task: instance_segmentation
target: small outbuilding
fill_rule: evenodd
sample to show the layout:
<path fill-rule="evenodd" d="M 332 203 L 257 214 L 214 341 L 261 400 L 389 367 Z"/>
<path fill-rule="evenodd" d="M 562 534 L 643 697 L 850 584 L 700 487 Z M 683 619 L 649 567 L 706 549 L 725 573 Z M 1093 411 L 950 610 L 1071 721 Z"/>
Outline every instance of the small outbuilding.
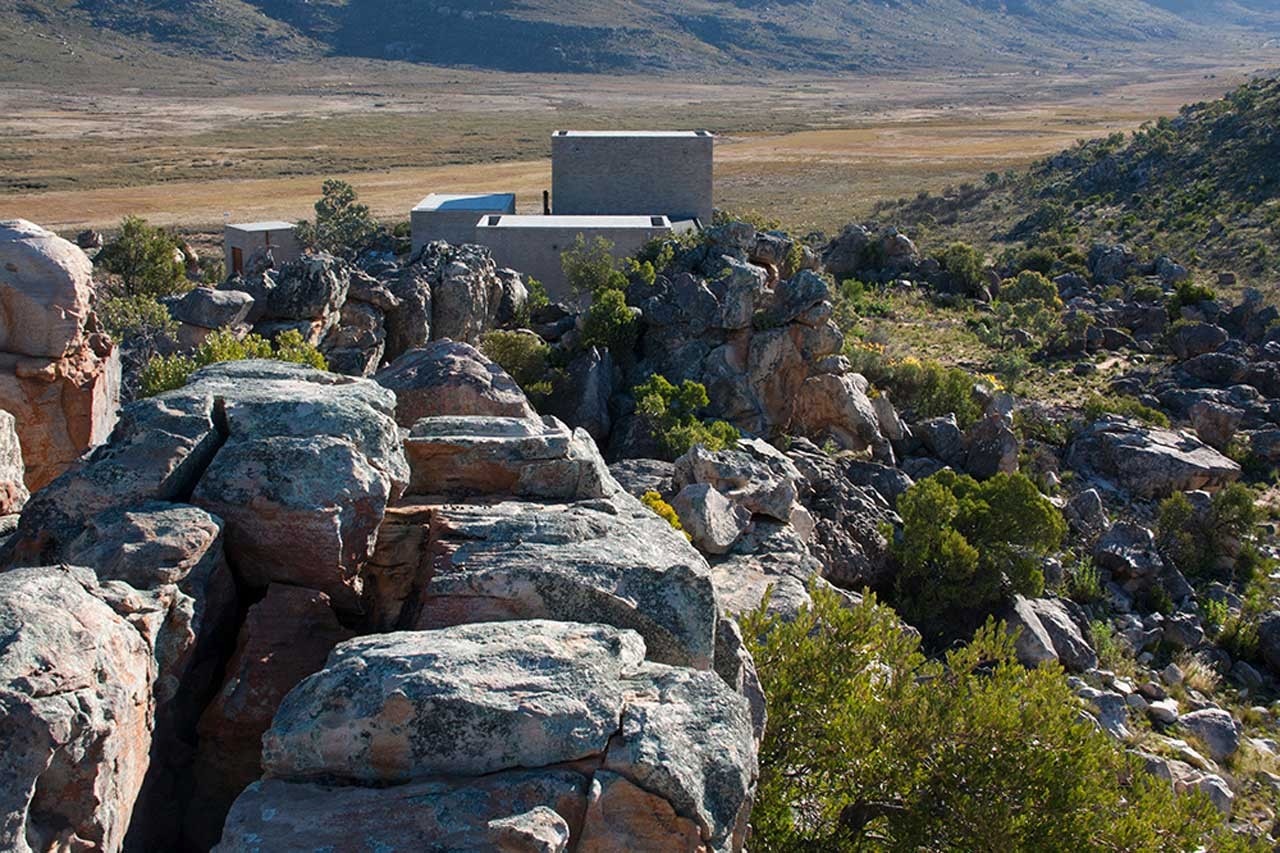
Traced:
<path fill-rule="evenodd" d="M 542 282 L 553 300 L 572 299 L 561 265 L 561 254 L 572 247 L 580 236 L 590 243 L 602 237 L 612 243 L 612 254 L 619 259 L 633 255 L 653 238 L 673 233 L 673 224 L 667 216 L 585 216 L 489 215 L 475 223 L 475 242 L 488 247 L 498 265 L 515 269 Z"/>
<path fill-rule="evenodd" d="M 295 224 L 281 221 L 258 222 L 226 225 L 224 229 L 224 257 L 227 275 L 238 275 L 244 271 L 244 266 L 255 250 L 263 248 L 270 248 L 275 265 L 279 266 L 298 259 L 302 254 L 302 247 L 297 237 Z"/>
<path fill-rule="evenodd" d="M 430 241 L 443 240 L 455 245 L 475 242 L 475 232 L 478 218 L 484 215 L 514 214 L 516 210 L 516 198 L 514 193 L 466 194 L 450 194 L 432 193 L 411 210 L 411 225 L 412 247 L 415 253 Z"/>

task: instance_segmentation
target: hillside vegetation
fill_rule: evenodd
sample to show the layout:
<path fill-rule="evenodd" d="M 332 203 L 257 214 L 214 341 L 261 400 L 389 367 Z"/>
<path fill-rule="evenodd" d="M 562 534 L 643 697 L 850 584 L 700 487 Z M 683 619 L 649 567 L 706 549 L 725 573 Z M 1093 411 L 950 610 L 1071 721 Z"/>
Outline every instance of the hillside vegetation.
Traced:
<path fill-rule="evenodd" d="M 576 71 L 719 70 L 738 67 L 778 70 L 839 71 L 932 68 L 953 70 L 1076 61 L 1097 50 L 1129 55 L 1136 51 L 1157 52 L 1226 35 L 1258 42 L 1242 28 L 1274 29 L 1280 21 L 1280 7 L 1273 0 L 1195 4 L 1165 0 L 1060 0 L 1056 2 L 976 0 L 906 0 L 891 5 L 863 0 L 791 0 L 784 2 L 701 0 L 611 0 L 589 3 L 576 0 L 282 0 L 84 0 L 0 1 L 0 48 L 14 57 L 35 46 L 16 36 L 24 32 L 55 40 L 82 37 L 86 31 L 143 40 L 163 52 L 193 53 L 211 58 L 258 59 L 346 56 L 523 71 Z"/>
<path fill-rule="evenodd" d="M 1122 242 L 1154 257 L 1166 253 L 1202 270 L 1228 270 L 1261 282 L 1280 273 L 1280 83 L 1280 79 L 1264 79 L 1244 85 L 1222 99 L 1185 107 L 1177 117 L 1159 119 L 1129 136 L 1123 134 L 1082 142 L 1018 175 L 989 175 L 985 186 L 965 185 L 936 196 L 925 194 L 887 207 L 889 219 L 941 238 L 961 238 L 989 244 L 994 249 L 1024 246 L 1051 250 L 1061 257 L 1071 248 L 1087 248 L 1096 242 Z"/>

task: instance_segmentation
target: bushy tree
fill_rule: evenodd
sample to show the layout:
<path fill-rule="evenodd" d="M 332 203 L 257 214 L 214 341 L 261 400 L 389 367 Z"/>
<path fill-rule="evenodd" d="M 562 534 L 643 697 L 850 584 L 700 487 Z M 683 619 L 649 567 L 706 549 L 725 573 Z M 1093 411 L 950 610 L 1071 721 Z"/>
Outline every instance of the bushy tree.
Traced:
<path fill-rule="evenodd" d="M 568 285 L 575 294 L 592 296 L 593 300 L 608 291 L 621 291 L 627 287 L 628 281 L 613 253 L 614 243 L 601 236 L 589 242 L 579 233 L 573 246 L 561 254 L 561 265 Z"/>
<path fill-rule="evenodd" d="M 365 248 L 378 232 L 378 225 L 367 206 L 357 202 L 358 196 L 352 185 L 340 180 L 330 179 L 323 182 L 321 198 L 314 205 L 316 219 L 314 225 L 306 221 L 298 222 L 297 231 L 299 239 L 304 245 L 339 256 L 352 257 Z"/>
<path fill-rule="evenodd" d="M 119 279 L 111 287 L 114 296 L 121 297 L 161 297 L 180 294 L 190 290 L 194 285 L 187 280 L 183 256 L 178 240 L 167 232 L 148 224 L 143 218 L 129 216 L 123 220 L 118 236 L 106 244 L 95 259 L 95 264 Z"/>
<path fill-rule="evenodd" d="M 760 608 L 744 620 L 743 629 L 766 695 L 769 719 L 760 753 L 760 778 L 752 819 L 752 851 L 954 850 L 959 851 L 1074 850 L 1150 851 L 1239 848 L 1209 801 L 1200 794 L 1175 796 L 1169 783 L 1145 772 L 1141 761 L 1120 749 L 1081 717 L 1078 703 L 1056 664 L 1029 670 L 1019 665 L 1005 626 L 988 622 L 966 647 L 950 652 L 943 661 L 929 661 L 921 654 L 918 640 L 902 628 L 894 612 L 868 596 L 858 606 L 846 607 L 835 592 L 814 588 L 813 605 L 789 622 Z"/>
<path fill-rule="evenodd" d="M 549 370 L 550 347 L 534 333 L 526 331 L 493 330 L 482 335 L 480 345 L 481 351 L 505 370 L 528 395 L 544 394 L 550 391 Z"/>
<path fill-rule="evenodd" d="M 898 511 L 904 523 L 892 549 L 901 566 L 896 590 L 897 604 L 910 622 L 935 637 L 950 637 L 965 633 L 1013 593 L 1036 597 L 1043 592 L 1042 558 L 1059 546 L 1067 528 L 1060 513 L 1024 474 L 999 474 L 983 483 L 948 469 L 915 484 L 898 498 Z"/>
<path fill-rule="evenodd" d="M 144 398 L 182 387 L 196 370 L 209 364 L 249 359 L 271 359 L 300 364 L 322 370 L 327 369 L 327 364 L 322 354 L 295 330 L 285 331 L 276 337 L 274 349 L 271 342 L 256 334 L 251 334 L 239 341 L 231 332 L 223 330 L 212 333 L 191 355 L 154 356 L 144 367 L 140 375 L 140 393 Z"/>
<path fill-rule="evenodd" d="M 698 417 L 709 403 L 705 385 L 687 379 L 678 387 L 659 374 L 654 374 L 645 382 L 633 389 L 638 411 L 648 421 L 651 433 L 667 454 L 674 458 L 682 455 L 697 443 L 714 452 L 736 445 L 740 435 L 733 426 L 723 421 L 705 421 Z"/>
<path fill-rule="evenodd" d="M 623 291 L 614 289 L 606 289 L 596 293 L 583 321 L 581 342 L 584 347 L 596 346 L 609 349 L 616 357 L 628 357 L 634 345 L 639 329 L 639 321 L 634 311 L 628 306 Z"/>
<path fill-rule="evenodd" d="M 996 320 L 1002 335 L 1007 334 L 1014 329 L 1021 329 L 1033 335 L 1042 342 L 1061 332 L 1063 305 L 1056 286 L 1041 273 L 1025 269 L 1015 278 L 1004 282 L 993 308 Z"/>
<path fill-rule="evenodd" d="M 109 335 L 118 342 L 131 341 L 153 351 L 161 340 L 176 337 L 179 325 L 172 317 L 168 309 L 152 296 L 125 296 L 107 295 L 97 303 L 96 309 L 98 316 Z"/>
<path fill-rule="evenodd" d="M 1225 554 L 1242 552 L 1241 544 L 1255 529 L 1261 517 L 1254 493 L 1247 485 L 1235 483 L 1214 494 L 1206 512 L 1198 513 L 1185 494 L 1176 493 L 1159 504 L 1157 539 L 1162 556 L 1188 577 L 1204 580 L 1221 579 L 1231 581 L 1232 571 L 1223 571 L 1219 564 Z"/>
<path fill-rule="evenodd" d="M 941 267 L 952 279 L 955 284 L 964 294 L 977 295 L 983 283 L 982 275 L 984 262 L 982 254 L 975 248 L 963 242 L 957 242 L 951 244 L 938 255 L 937 259 Z"/>

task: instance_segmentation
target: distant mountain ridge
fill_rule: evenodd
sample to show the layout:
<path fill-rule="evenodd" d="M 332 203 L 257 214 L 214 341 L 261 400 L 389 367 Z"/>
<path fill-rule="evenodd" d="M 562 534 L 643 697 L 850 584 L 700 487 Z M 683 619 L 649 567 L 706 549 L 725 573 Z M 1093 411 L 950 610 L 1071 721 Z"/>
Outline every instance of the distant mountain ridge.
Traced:
<path fill-rule="evenodd" d="M 162 51 L 239 59 L 346 56 L 518 71 L 627 72 L 730 69 L 734 68 L 841 72 L 924 67 L 953 70 L 1043 61 L 1069 61 L 1097 51 L 1128 51 L 1226 34 L 1280 36 L 1280 0 L 876 0 L 430 0 L 0 0 L 0 28 L 58 36 L 63 29 L 88 27 L 103 36 L 142 40 Z"/>

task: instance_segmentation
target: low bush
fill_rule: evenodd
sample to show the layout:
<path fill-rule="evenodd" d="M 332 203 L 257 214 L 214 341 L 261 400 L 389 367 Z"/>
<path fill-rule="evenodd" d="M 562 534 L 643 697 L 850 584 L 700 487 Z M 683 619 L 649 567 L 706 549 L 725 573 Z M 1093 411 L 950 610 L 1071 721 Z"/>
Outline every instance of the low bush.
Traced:
<path fill-rule="evenodd" d="M 167 308 L 151 295 L 122 296 L 109 295 L 99 301 L 96 307 L 97 314 L 108 334 L 117 342 L 141 340 L 145 343 L 153 343 L 165 338 L 175 338 L 178 332 L 178 324 L 172 317 Z"/>
<path fill-rule="evenodd" d="M 605 238 L 599 236 L 589 242 L 579 234 L 574 245 L 561 254 L 561 266 L 570 289 L 577 295 L 590 295 L 593 299 L 607 291 L 620 291 L 626 288 L 628 281 L 613 254 L 614 244 Z"/>
<path fill-rule="evenodd" d="M 1157 542 L 1162 556 L 1189 578 L 1208 580 L 1219 578 L 1231 581 L 1233 576 L 1246 583 L 1256 571 L 1254 552 L 1245 541 L 1254 531 L 1261 517 L 1253 491 L 1245 485 L 1237 483 L 1224 488 L 1212 497 L 1207 512 L 1198 514 L 1186 494 L 1176 493 L 1160 503 L 1157 525 Z M 1238 554 L 1236 564 L 1225 578 L 1219 560 L 1227 553 Z"/>
<path fill-rule="evenodd" d="M 732 425 L 720 420 L 702 420 L 699 416 L 709 402 L 705 386 L 687 379 L 679 386 L 675 386 L 660 374 L 654 374 L 645 382 L 633 389 L 638 411 L 649 423 L 651 434 L 672 459 L 682 455 L 698 443 L 713 452 L 735 446 L 741 435 Z"/>
<path fill-rule="evenodd" d="M 911 624 L 938 638 L 953 637 L 980 621 L 1015 593 L 1035 598 L 1044 592 L 1042 559 L 1060 545 L 1067 527 L 1059 512 L 1024 474 L 999 474 L 983 483 L 947 469 L 917 483 L 899 497 L 897 506 L 903 525 L 891 548 L 900 565 L 894 602 Z"/>
<path fill-rule="evenodd" d="M 978 294 L 983 284 L 983 272 L 984 260 L 982 255 L 978 250 L 963 242 L 957 242 L 950 245 L 935 257 L 941 267 L 951 278 L 954 284 L 966 295 L 973 296 Z"/>
<path fill-rule="evenodd" d="M 531 389 L 548 382 L 550 346 L 532 332 L 493 330 L 482 335 L 479 348 L 489 358 L 503 368 L 528 395 Z"/>
<path fill-rule="evenodd" d="M 625 295 L 622 290 L 608 289 L 596 293 L 583 321 L 581 341 L 584 348 L 594 346 L 607 348 L 617 357 L 625 357 L 630 354 L 639 331 L 639 322 L 634 311 L 627 304 Z"/>
<path fill-rule="evenodd" d="M 1107 415 L 1114 415 L 1134 419 L 1152 426 L 1166 428 L 1170 427 L 1170 420 L 1164 413 L 1131 397 L 1120 395 L 1103 395 L 1095 394 L 1086 400 L 1082 408 L 1085 415 L 1091 422 Z"/>
<path fill-rule="evenodd" d="M 972 391 L 978 378 L 959 368 L 946 366 L 935 360 L 922 360 L 909 357 L 895 362 L 884 362 L 878 374 L 866 376 L 877 384 L 890 389 L 895 403 L 914 414 L 918 418 L 929 418 L 954 413 L 961 428 L 966 428 L 981 417 L 981 409 Z"/>
<path fill-rule="evenodd" d="M 301 364 L 321 370 L 327 369 L 327 364 L 322 354 L 293 329 L 279 334 L 274 345 L 259 335 L 252 334 L 239 341 L 228 331 L 214 332 L 190 355 L 153 356 L 140 372 L 140 396 L 147 397 L 182 387 L 196 370 L 209 364 L 248 359 L 271 359 Z"/>
<path fill-rule="evenodd" d="M 760 777 L 752 817 L 753 851 L 966 850 L 1112 850 L 1143 851 L 1215 849 L 1232 836 L 1207 798 L 1197 793 L 1180 796 L 1083 717 L 1059 666 L 1028 669 L 1017 663 L 1013 640 L 1002 625 L 988 622 L 967 646 L 949 652 L 943 661 L 926 660 L 915 637 L 903 630 L 894 612 L 868 595 L 858 606 L 846 607 L 835 592 L 814 588 L 812 605 L 790 621 L 767 612 L 767 602 L 744 619 L 743 630 L 766 696 L 769 718 L 760 752 Z"/>

